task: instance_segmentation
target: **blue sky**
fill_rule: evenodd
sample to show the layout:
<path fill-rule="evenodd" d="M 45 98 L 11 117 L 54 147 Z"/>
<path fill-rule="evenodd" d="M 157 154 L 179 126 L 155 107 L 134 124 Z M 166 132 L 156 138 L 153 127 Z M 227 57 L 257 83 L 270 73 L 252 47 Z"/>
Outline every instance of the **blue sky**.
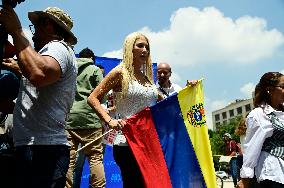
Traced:
<path fill-rule="evenodd" d="M 30 23 L 27 17 L 27 11 L 42 10 L 49 6 L 56 6 L 63 9 L 71 16 L 74 21 L 73 31 L 79 41 L 75 48 L 76 54 L 84 47 L 92 48 L 97 56 L 121 58 L 121 50 L 124 38 L 128 34 L 135 31 L 141 31 L 150 38 L 152 61 L 157 62 L 168 62 L 172 67 L 173 71 L 172 80 L 183 87 L 187 79 L 198 79 L 204 77 L 205 103 L 208 125 L 211 129 L 211 112 L 223 107 L 234 100 L 247 98 L 251 97 L 251 92 L 263 73 L 270 71 L 284 72 L 284 0 L 241 0 L 237 1 L 229 0 L 146 0 L 142 1 L 128 0 L 83 0 L 79 1 L 71 0 L 27 0 L 15 8 L 28 36 L 32 37 L 27 27 Z"/>

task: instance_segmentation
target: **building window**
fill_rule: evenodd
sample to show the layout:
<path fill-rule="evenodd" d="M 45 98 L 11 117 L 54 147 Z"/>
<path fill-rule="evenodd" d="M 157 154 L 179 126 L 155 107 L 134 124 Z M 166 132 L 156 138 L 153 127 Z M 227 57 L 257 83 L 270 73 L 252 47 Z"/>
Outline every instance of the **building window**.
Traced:
<path fill-rule="evenodd" d="M 252 111 L 251 110 L 251 106 L 252 105 L 248 104 L 246 105 L 245 106 L 246 112 Z"/>
<path fill-rule="evenodd" d="M 220 124 L 220 122 L 216 122 L 216 126 L 219 126 Z"/>
<path fill-rule="evenodd" d="M 231 118 L 232 117 L 234 116 L 234 110 L 229 110 L 229 114 Z"/>
<path fill-rule="evenodd" d="M 226 112 L 223 112 L 222 114 L 222 118 L 225 119 L 227 118 L 227 116 Z"/>
<path fill-rule="evenodd" d="M 216 114 L 215 117 L 215 121 L 219 121 L 220 119 L 220 114 Z"/>
<path fill-rule="evenodd" d="M 238 107 L 237 110 L 237 114 L 242 114 L 242 107 Z"/>

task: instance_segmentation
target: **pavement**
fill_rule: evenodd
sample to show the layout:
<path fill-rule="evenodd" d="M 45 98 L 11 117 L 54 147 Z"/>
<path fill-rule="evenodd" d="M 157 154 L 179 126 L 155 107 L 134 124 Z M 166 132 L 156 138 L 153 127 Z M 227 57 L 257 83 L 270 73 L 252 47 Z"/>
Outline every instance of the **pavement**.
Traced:
<path fill-rule="evenodd" d="M 227 178 L 229 179 L 223 180 L 224 184 L 223 183 L 223 188 L 234 188 L 234 186 L 233 182 L 232 177 Z"/>

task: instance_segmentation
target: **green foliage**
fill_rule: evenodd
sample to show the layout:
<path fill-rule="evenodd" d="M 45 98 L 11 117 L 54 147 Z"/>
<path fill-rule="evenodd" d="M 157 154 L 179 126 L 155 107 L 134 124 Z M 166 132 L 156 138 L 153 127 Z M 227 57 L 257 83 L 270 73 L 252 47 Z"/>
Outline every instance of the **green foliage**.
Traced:
<path fill-rule="evenodd" d="M 211 130 L 208 131 L 211 146 L 212 154 L 215 155 L 225 155 L 225 143 L 223 139 L 223 135 L 226 133 L 230 133 L 233 139 L 239 142 L 239 138 L 238 136 L 234 134 L 235 130 L 238 125 L 240 121 L 241 117 L 236 117 L 236 118 L 231 120 L 229 123 L 218 126 L 217 130 L 215 132 Z"/>

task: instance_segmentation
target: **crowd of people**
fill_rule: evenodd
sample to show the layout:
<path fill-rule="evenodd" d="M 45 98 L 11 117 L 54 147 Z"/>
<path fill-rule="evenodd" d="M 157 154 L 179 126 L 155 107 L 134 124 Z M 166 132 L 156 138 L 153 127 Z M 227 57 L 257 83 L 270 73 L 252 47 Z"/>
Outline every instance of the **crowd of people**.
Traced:
<path fill-rule="evenodd" d="M 231 157 L 230 162 L 230 169 L 234 184 L 235 187 L 244 188 L 264 188 L 268 187 L 273 188 L 280 188 L 284 187 L 284 129 L 284 75 L 279 72 L 266 72 L 260 79 L 255 88 L 253 102 L 254 108 L 246 117 L 241 119 L 234 133 L 240 137 L 242 155 L 238 154 L 237 145 L 229 133 L 224 133 L 224 140 L 226 144 L 226 155 Z"/>
<path fill-rule="evenodd" d="M 73 22 L 70 16 L 64 11 L 55 7 L 49 7 L 43 11 L 28 12 L 28 16 L 33 25 L 30 26 L 33 36 L 34 47 L 32 47 L 24 33 L 18 17 L 12 7 L 5 5 L 0 11 L 0 23 L 13 38 L 16 58 L 4 59 L 1 64 L 0 85 L 5 91 L 1 89 L 0 102 L 0 117 L 4 121 L 8 113 L 13 115 L 13 126 L 12 130 L 13 146 L 13 157 L 16 169 L 10 187 L 39 188 L 48 188 L 79 187 L 83 161 L 87 158 L 90 166 L 90 186 L 97 187 L 106 187 L 106 182 L 103 162 L 103 148 L 102 138 L 104 123 L 109 128 L 117 131 L 117 140 L 113 147 L 113 156 L 121 172 L 124 188 L 139 187 L 144 187 L 142 175 L 136 160 L 121 130 L 126 124 L 126 119 L 147 107 L 152 105 L 164 99 L 181 90 L 180 86 L 169 81 L 172 73 L 171 66 L 167 63 L 159 63 L 157 67 L 157 83 L 154 82 L 149 40 L 144 34 L 136 32 L 129 34 L 125 39 L 123 46 L 123 58 L 120 64 L 114 68 L 104 77 L 103 68 L 96 65 L 94 52 L 88 48 L 83 49 L 76 58 L 73 48 L 78 40 L 72 32 Z M 226 144 L 226 154 L 232 157 L 230 164 L 231 172 L 235 187 L 270 187 L 274 188 L 283 187 L 284 181 L 284 86 L 284 75 L 277 72 L 268 72 L 263 75 L 255 88 L 254 109 L 248 115 L 245 120 L 241 121 L 236 132 L 241 137 L 242 155 L 237 155 L 237 144 L 231 137 L 229 133 L 224 134 L 224 140 Z M 111 95 L 114 99 L 110 109 L 107 103 L 107 99 Z M 197 80 L 187 81 L 186 85 L 195 85 Z M 90 142 L 96 140 L 92 144 L 85 147 Z M 111 114 L 115 111 L 116 115 Z"/>
<path fill-rule="evenodd" d="M 24 33 L 18 17 L 13 8 L 5 4 L 0 13 L 0 22 L 12 37 L 14 42 L 16 59 L 4 59 L 1 68 L 0 84 L 7 84 L 7 80 L 2 78 L 9 76 L 16 81 L 8 81 L 15 91 L 16 95 L 11 97 L 11 90 L 1 91 L 0 102 L 1 116 L 13 113 L 13 144 L 14 150 L 13 155 L 16 169 L 10 187 L 48 188 L 71 187 L 77 187 L 81 184 L 78 178 L 80 171 L 79 158 L 88 159 L 90 170 L 90 186 L 97 187 L 106 187 L 106 181 L 102 162 L 103 156 L 103 146 L 101 137 L 104 124 L 118 132 L 119 141 L 113 147 L 114 158 L 121 171 L 124 187 L 143 187 L 143 180 L 140 170 L 124 136 L 121 131 L 126 123 L 126 119 L 148 106 L 152 105 L 181 89 L 178 85 L 171 83 L 170 79 L 171 73 L 171 66 L 166 63 L 159 64 L 157 72 L 158 82 L 154 82 L 149 40 L 145 35 L 135 32 L 128 35 L 125 40 L 122 62 L 103 78 L 102 67 L 96 66 L 95 61 L 95 56 L 92 50 L 85 48 L 79 54 L 79 58 L 75 57 L 73 47 L 77 43 L 77 39 L 72 32 L 73 22 L 70 16 L 62 10 L 56 7 L 49 7 L 43 11 L 29 12 L 28 16 L 33 25 L 29 26 L 33 35 L 34 48 L 32 47 Z M 111 109 L 103 107 L 109 92 L 114 97 L 115 101 Z M 78 149 L 93 140 L 94 142 L 77 153 Z M 109 113 L 114 110 L 120 116 L 115 118 Z M 186 83 L 192 86 L 196 81 Z"/>

